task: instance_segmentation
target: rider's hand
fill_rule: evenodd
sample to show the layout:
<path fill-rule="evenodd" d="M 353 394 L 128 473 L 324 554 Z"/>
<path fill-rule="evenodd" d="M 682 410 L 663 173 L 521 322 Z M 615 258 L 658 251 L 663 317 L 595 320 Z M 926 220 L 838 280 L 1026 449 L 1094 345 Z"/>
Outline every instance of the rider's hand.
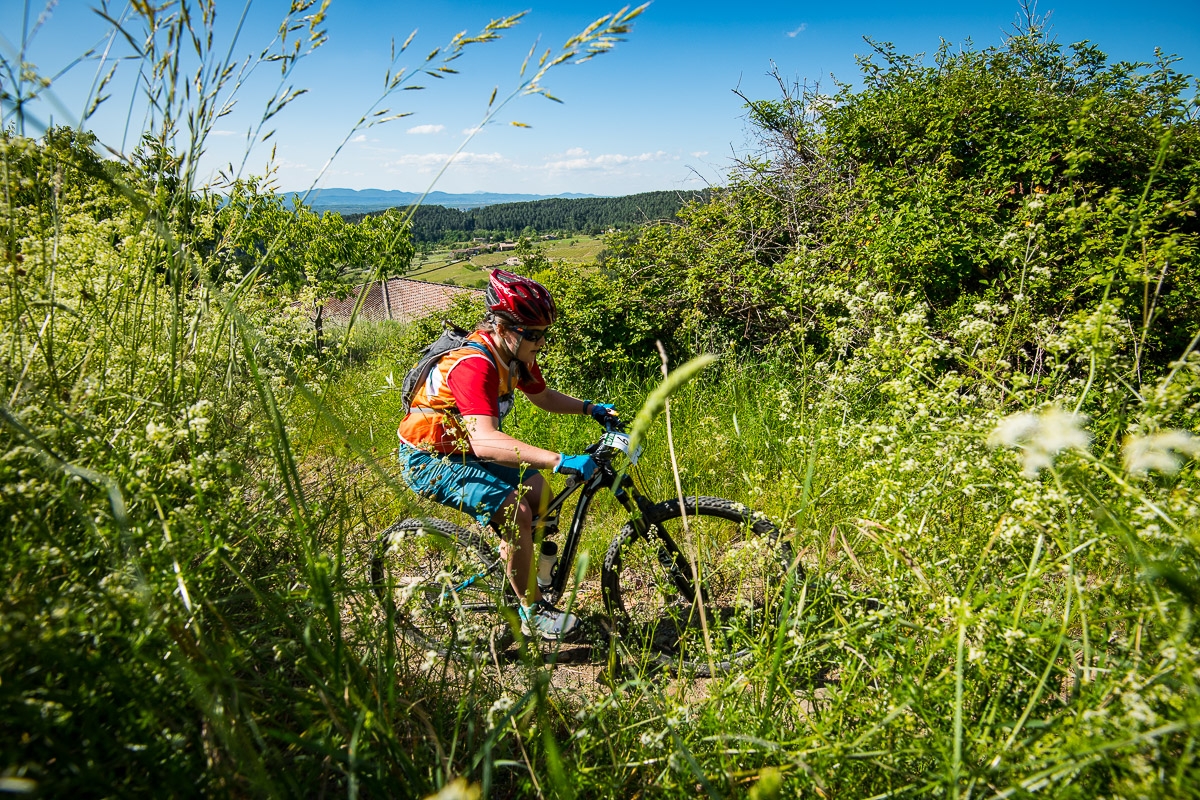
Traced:
<path fill-rule="evenodd" d="M 586 454 L 572 455 L 560 454 L 559 463 L 555 466 L 553 472 L 561 474 L 579 476 L 585 481 L 589 479 L 598 467 L 591 455 Z"/>
<path fill-rule="evenodd" d="M 598 423 L 607 428 L 610 421 L 615 421 L 618 415 L 613 404 L 605 403 L 595 403 L 589 400 L 585 402 L 585 407 L 587 411 Z"/>

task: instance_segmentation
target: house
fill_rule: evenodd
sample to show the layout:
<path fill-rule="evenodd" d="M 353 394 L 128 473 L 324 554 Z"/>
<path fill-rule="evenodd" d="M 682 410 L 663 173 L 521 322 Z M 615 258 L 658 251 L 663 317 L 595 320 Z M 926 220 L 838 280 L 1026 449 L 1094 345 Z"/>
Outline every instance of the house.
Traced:
<path fill-rule="evenodd" d="M 504 265 L 509 267 L 513 267 L 520 266 L 522 262 L 521 258 L 514 256 L 515 257 L 510 257 L 504 261 Z"/>
<path fill-rule="evenodd" d="M 336 321 L 348 320 L 360 296 L 365 295 L 358 317 L 359 320 L 385 320 L 408 321 L 442 311 L 450 307 L 457 297 L 463 295 L 483 297 L 483 290 L 402 278 L 394 278 L 357 286 L 346 299 L 329 298 L 318 309 L 317 319 Z"/>

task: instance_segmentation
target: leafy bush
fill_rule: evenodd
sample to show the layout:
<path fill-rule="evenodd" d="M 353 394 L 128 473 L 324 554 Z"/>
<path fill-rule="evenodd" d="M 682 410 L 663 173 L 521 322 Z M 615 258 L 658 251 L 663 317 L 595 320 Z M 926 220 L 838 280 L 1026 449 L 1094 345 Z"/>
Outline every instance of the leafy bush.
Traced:
<path fill-rule="evenodd" d="M 843 87 L 834 98 L 781 82 L 781 99 L 748 102 L 751 122 L 758 128 L 763 154 L 742 164 L 728 187 L 710 202 L 685 208 L 679 225 L 661 225 L 610 239 L 606 267 L 623 277 L 638 276 L 654 285 L 646 301 L 670 317 L 678 352 L 729 345 L 760 350 L 777 341 L 829 347 L 846 309 L 824 305 L 822 295 L 830 285 L 849 290 L 862 283 L 924 303 L 949 332 L 978 301 L 1026 308 L 1026 322 L 1087 310 L 1106 300 L 1117 303 L 1137 339 L 1139 361 L 1163 366 L 1186 347 L 1200 296 L 1196 176 L 1200 158 L 1200 132 L 1186 77 L 1173 70 L 1174 59 L 1159 55 L 1156 64 L 1109 64 L 1098 48 L 1084 43 L 1066 49 L 1035 29 L 986 50 L 941 48 L 930 65 L 880 44 L 862 63 L 864 88 Z M 1015 328 L 1010 344 L 1034 356 L 1031 329 Z"/>
<path fill-rule="evenodd" d="M 561 264 L 550 265 L 532 275 L 550 290 L 559 312 L 559 319 L 553 328 L 549 346 L 540 358 L 547 373 L 559 380 L 581 386 L 595 386 L 606 378 L 627 373 L 643 374 L 649 364 L 658 363 L 654 342 L 665 337 L 664 317 L 654 311 L 644 283 L 624 280 L 597 270 Z"/>

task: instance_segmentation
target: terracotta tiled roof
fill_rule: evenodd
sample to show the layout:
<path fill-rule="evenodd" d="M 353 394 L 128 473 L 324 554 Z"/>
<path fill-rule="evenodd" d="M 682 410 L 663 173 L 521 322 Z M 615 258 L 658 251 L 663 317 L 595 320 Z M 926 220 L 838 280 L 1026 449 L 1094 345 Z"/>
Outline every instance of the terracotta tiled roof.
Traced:
<path fill-rule="evenodd" d="M 366 297 L 359 313 L 359 319 L 408 321 L 447 309 L 458 295 L 483 296 L 482 290 L 403 278 L 395 278 L 357 286 L 344 300 L 330 299 L 324 303 L 322 317 L 326 319 L 348 319 L 360 294 L 365 291 Z"/>

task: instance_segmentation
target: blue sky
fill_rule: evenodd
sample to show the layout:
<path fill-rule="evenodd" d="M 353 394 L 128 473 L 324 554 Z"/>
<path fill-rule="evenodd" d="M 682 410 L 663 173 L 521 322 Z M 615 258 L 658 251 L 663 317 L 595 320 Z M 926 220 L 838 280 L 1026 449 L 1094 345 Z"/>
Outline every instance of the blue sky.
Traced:
<path fill-rule="evenodd" d="M 466 143 L 433 188 L 449 192 L 581 193 L 616 195 L 655 190 L 697 188 L 722 181 L 732 158 L 752 147 L 737 89 L 754 98 L 778 94 L 769 73 L 774 63 L 787 80 L 819 81 L 832 91 L 831 74 L 846 83 L 858 80 L 854 56 L 868 51 L 864 37 L 894 42 L 903 53 L 933 53 L 942 38 L 958 46 L 969 39 L 980 47 L 999 43 L 1018 16 L 1018 4 L 1009 0 L 826 3 L 782 2 L 715 3 L 693 0 L 655 0 L 616 49 L 587 63 L 556 68 L 544 85 L 564 103 L 520 96 Z M 246 138 L 278 84 L 278 67 L 258 67 L 239 92 L 233 112 L 217 122 L 200 163 L 202 180 L 220 170 L 263 175 L 272 156 L 278 187 L 292 192 L 312 186 L 424 191 L 482 118 L 494 87 L 502 98 L 519 83 L 519 68 L 532 44 L 554 49 L 595 19 L 621 7 L 589 1 L 510 4 L 488 0 L 431 0 L 418 4 L 361 0 L 332 0 L 327 21 L 328 42 L 298 64 L 289 82 L 309 90 L 270 121 L 275 133 L 266 144 Z M 1134 4 L 1104 0 L 1064 0 L 1039 5 L 1039 13 L 1050 12 L 1051 33 L 1062 43 L 1089 39 L 1115 59 L 1150 60 L 1156 46 L 1183 57 L 1182 71 L 1200 73 L 1200 3 L 1147 0 Z M 415 28 L 418 35 L 398 65 L 418 67 L 424 55 L 462 29 L 474 33 L 489 21 L 529 9 L 525 19 L 498 42 L 474 46 L 454 65 L 461 73 L 391 97 L 386 107 L 413 115 L 355 133 L 327 164 L 358 118 L 379 98 L 393 39 L 398 47 Z M 94 11 L 100 0 L 59 0 L 31 40 L 24 57 L 46 76 L 55 75 L 103 37 L 107 25 Z M 133 93 L 136 65 L 121 63 L 109 97 L 89 124 L 109 147 L 129 149 L 145 116 Z M 95 59 L 73 65 L 50 86 L 57 104 L 36 106 L 32 116 L 61 123 L 77 121 L 98 68 Z M 288 3 L 257 1 L 250 8 L 234 52 L 255 54 L 270 42 Z M 31 23 L 45 10 L 45 0 L 5 0 L 0 5 L 0 47 L 11 62 L 22 39 L 24 6 L 28 5 Z M 218 42 L 228 42 L 244 3 L 218 1 Z M 110 0 L 108 13 L 119 17 L 126 5 Z M 130 52 L 119 40 L 109 54 Z"/>

